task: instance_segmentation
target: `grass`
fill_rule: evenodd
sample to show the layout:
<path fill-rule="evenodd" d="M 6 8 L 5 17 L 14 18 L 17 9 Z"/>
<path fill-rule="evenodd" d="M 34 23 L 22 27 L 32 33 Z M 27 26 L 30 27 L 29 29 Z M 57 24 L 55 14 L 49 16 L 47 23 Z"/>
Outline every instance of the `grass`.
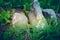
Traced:
<path fill-rule="evenodd" d="M 60 24 L 59 26 L 60 22 L 58 22 L 57 25 L 48 25 L 48 27 L 47 27 L 43 30 L 38 29 L 34 26 L 30 25 L 27 25 L 25 29 L 25 26 L 13 27 L 9 27 L 7 31 L 5 31 L 2 35 L 4 36 L 0 37 L 1 40 L 3 37 L 3 40 L 59 40 L 60 38 Z M 1 35 L 1 34 L 0 33 L 0 35 Z"/>
<path fill-rule="evenodd" d="M 0 25 L 0 40 L 60 40 L 60 21 L 58 20 L 57 23 L 53 22 L 54 20 L 52 19 L 51 20 L 48 20 L 49 24 L 48 26 L 46 25 L 46 28 L 43 29 L 37 28 L 35 26 L 31 25 L 30 24 L 24 25 L 22 24 L 18 26 L 15 26 L 16 27 L 8 26 L 7 30 L 3 24 L 2 28 L 5 28 L 5 29 L 2 30 Z M 4 18 L 3 19 L 1 18 L 0 22 L 2 23 L 2 21 Z M 8 16 L 6 21 L 8 20 L 9 16 Z M 6 13 L 5 11 L 4 13 Z M 4 14 L 5 16 L 6 14 Z M 51 23 L 52 21 L 53 23 Z M 5 17 L 6 18 L 6 16 Z M 5 23 L 3 22 L 3 23 Z M 3 13 L 2 14 L 3 14 Z M 9 21 L 10 21 L 10 20 Z M 7 25 L 7 24 L 6 24 Z"/>

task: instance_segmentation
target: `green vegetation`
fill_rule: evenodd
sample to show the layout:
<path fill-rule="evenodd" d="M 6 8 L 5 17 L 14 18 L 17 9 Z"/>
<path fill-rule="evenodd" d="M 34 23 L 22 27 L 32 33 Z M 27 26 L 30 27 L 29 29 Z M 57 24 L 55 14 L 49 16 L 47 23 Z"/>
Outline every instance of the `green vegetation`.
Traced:
<path fill-rule="evenodd" d="M 50 22 L 50 23 L 47 27 L 46 25 L 46 28 L 42 29 L 41 30 L 32 25 L 29 25 L 29 24 L 25 26 L 19 25 L 21 26 L 16 27 L 12 27 L 11 24 L 11 20 L 12 12 L 11 14 L 10 9 L 15 9 L 20 7 L 21 9 L 21 6 L 24 6 L 25 11 L 29 11 L 30 9 L 30 5 L 33 0 L 17 0 L 19 1 L 15 0 L 11 1 L 13 0 L 0 0 L 0 40 L 60 40 L 60 21 L 58 20 L 59 21 L 55 24 L 54 22 L 53 24 L 51 23 L 53 21 L 51 20 L 47 22 Z M 60 12 L 60 0 L 47 0 L 49 1 L 45 0 L 40 0 L 38 1 L 42 4 L 40 4 L 42 8 L 51 8 L 55 10 L 55 12 Z"/>
<path fill-rule="evenodd" d="M 5 9 L 18 8 L 22 6 L 26 7 L 25 8 L 25 10 L 30 10 L 30 4 L 31 4 L 33 0 L 17 0 L 19 1 L 15 0 L 0 0 L 0 7 L 3 7 Z M 51 8 L 55 10 L 56 12 L 60 12 L 59 9 L 60 11 L 60 0 L 38 0 L 42 8 Z"/>
<path fill-rule="evenodd" d="M 0 34 L 2 37 L 0 37 L 0 39 L 3 38 L 2 40 L 59 40 L 60 38 L 60 24 L 59 26 L 60 22 L 59 21 L 56 25 L 51 25 L 50 23 L 47 27 L 43 29 L 39 29 L 34 26 L 30 25 L 26 25 L 26 27 L 21 25 L 17 27 L 12 28 L 14 27 L 9 27 L 8 30 L 3 33 L 3 36 Z"/>

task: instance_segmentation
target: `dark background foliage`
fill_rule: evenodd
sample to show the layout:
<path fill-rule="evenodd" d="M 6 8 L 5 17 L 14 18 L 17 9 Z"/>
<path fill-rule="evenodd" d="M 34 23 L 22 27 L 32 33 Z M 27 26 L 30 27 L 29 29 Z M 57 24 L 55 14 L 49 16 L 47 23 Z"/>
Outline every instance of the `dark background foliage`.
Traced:
<path fill-rule="evenodd" d="M 31 4 L 33 0 L 0 0 L 0 7 L 7 8 L 5 9 L 10 8 L 19 8 L 20 6 L 24 6 L 26 10 L 30 10 L 30 4 Z M 50 8 L 56 10 L 54 11 L 59 13 L 60 11 L 59 12 L 60 8 L 60 0 L 38 0 L 42 8 Z"/>

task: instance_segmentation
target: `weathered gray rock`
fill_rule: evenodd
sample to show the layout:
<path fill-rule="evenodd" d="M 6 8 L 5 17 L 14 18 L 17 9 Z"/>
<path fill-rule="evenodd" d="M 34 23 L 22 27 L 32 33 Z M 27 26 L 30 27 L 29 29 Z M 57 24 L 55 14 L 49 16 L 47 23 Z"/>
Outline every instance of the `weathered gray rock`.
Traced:
<path fill-rule="evenodd" d="M 28 24 L 28 20 L 27 17 L 26 17 L 24 12 L 22 11 L 18 11 L 14 13 L 12 19 L 12 24 L 15 25 L 16 24 L 17 25 L 24 24 Z"/>
<path fill-rule="evenodd" d="M 48 23 L 49 24 L 56 25 L 57 23 L 57 18 L 56 14 L 53 9 L 43 9 L 42 11 L 45 18 L 47 19 Z"/>
<path fill-rule="evenodd" d="M 33 8 L 31 8 L 31 10 L 29 14 L 28 15 L 29 19 L 29 23 L 35 25 L 37 24 L 35 12 Z"/>
<path fill-rule="evenodd" d="M 31 10 L 29 14 L 28 15 L 30 22 L 30 24 L 34 25 L 38 28 L 44 28 L 45 26 L 46 24 L 47 26 L 47 23 L 42 13 L 42 11 L 40 7 L 39 2 L 36 0 L 34 1 L 33 2 L 31 6 Z"/>
<path fill-rule="evenodd" d="M 43 13 L 46 18 L 48 17 L 51 18 L 55 18 L 56 19 L 57 18 L 55 13 L 53 9 L 45 9 L 41 10 L 45 13 Z"/>

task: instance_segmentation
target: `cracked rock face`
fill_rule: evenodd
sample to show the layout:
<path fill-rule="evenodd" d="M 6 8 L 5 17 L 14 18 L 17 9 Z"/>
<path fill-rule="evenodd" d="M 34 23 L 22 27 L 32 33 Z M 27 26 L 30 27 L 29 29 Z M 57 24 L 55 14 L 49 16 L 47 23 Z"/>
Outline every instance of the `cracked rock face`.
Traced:
<path fill-rule="evenodd" d="M 34 15 L 34 10 L 33 12 L 29 11 L 31 12 L 28 14 L 29 19 L 29 23 L 35 25 L 37 23 L 35 13 Z"/>

